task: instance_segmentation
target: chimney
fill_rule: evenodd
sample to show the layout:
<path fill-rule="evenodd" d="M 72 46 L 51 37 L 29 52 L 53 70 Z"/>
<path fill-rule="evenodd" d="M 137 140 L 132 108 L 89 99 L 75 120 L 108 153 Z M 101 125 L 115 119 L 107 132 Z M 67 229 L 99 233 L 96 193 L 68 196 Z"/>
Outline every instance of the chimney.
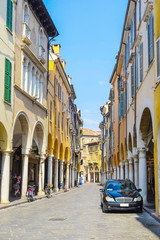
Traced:
<path fill-rule="evenodd" d="M 66 61 L 62 59 L 61 62 L 62 62 L 62 66 L 63 66 L 65 72 Z"/>
<path fill-rule="evenodd" d="M 68 77 L 68 80 L 71 85 L 71 79 L 72 79 L 70 75 L 66 76 Z"/>
<path fill-rule="evenodd" d="M 59 44 L 53 44 L 52 47 L 54 53 L 60 56 L 60 51 L 61 45 Z"/>

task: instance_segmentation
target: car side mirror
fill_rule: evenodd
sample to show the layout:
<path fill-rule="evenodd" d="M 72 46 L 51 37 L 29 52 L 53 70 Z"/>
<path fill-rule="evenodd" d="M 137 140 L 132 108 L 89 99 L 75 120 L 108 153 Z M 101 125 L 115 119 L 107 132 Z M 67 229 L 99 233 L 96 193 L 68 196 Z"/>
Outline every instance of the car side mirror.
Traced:
<path fill-rule="evenodd" d="M 104 189 L 99 189 L 100 192 L 104 192 Z"/>
<path fill-rule="evenodd" d="M 139 188 L 139 189 L 136 190 L 139 192 L 141 192 L 143 190 Z"/>

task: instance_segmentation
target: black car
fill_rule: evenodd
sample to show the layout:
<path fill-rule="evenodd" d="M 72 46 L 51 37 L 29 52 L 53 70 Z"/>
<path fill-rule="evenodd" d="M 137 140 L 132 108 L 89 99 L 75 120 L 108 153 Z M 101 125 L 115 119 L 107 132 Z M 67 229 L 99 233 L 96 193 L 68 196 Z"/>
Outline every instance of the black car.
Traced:
<path fill-rule="evenodd" d="M 108 212 L 111 210 L 133 210 L 138 212 L 142 212 L 143 208 L 143 199 L 139 192 L 141 191 L 141 189 L 137 189 L 132 181 L 128 180 L 108 180 L 105 184 L 103 189 L 100 189 L 101 195 L 101 203 L 102 211 L 104 212 Z"/>

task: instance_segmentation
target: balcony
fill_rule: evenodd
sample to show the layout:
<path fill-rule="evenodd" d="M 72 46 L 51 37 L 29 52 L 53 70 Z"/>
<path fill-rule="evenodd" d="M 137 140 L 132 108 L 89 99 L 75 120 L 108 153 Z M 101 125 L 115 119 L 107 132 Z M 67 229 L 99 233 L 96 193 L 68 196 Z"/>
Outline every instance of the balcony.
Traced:
<path fill-rule="evenodd" d="M 46 53 L 44 48 L 41 44 L 39 47 L 39 59 L 42 64 L 45 64 L 46 62 Z"/>
<path fill-rule="evenodd" d="M 153 1 L 151 0 L 149 1 L 147 2 L 149 3 L 147 3 L 145 11 L 143 17 L 143 21 L 147 23 L 149 19 L 149 17 L 153 9 Z"/>
<path fill-rule="evenodd" d="M 28 25 L 24 22 L 23 24 L 23 28 L 22 41 L 28 45 L 31 45 L 32 41 L 31 43 L 31 37 L 30 39 L 31 35 L 31 31 Z"/>

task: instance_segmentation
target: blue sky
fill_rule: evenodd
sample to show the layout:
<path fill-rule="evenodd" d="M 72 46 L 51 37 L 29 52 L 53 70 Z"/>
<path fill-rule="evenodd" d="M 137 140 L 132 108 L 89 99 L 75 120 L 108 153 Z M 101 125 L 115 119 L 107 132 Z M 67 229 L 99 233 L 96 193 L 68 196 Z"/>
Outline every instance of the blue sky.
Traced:
<path fill-rule="evenodd" d="M 115 62 L 115 57 L 117 54 L 119 49 L 123 25 L 128 0 L 43 0 L 60 34 L 56 39 L 55 43 L 61 43 L 61 57 L 66 60 L 66 73 L 71 75 L 77 97 L 76 102 L 77 106 L 81 111 L 82 118 L 84 121 L 84 127 L 95 130 L 99 130 L 99 124 L 102 119 L 100 112 L 100 108 L 108 99 L 109 91 L 110 89 L 109 80 L 113 70 Z"/>

